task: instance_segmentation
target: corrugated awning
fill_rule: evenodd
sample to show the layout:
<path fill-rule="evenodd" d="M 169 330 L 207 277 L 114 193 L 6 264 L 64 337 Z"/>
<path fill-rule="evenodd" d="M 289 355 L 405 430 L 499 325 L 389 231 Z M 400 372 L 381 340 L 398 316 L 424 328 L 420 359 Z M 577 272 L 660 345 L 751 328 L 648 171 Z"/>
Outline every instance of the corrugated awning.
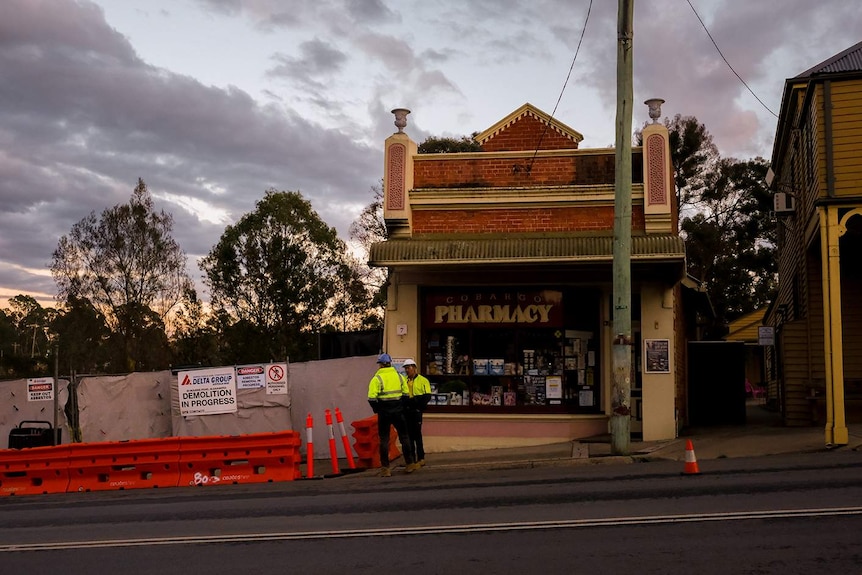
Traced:
<path fill-rule="evenodd" d="M 371 246 L 369 265 L 380 267 L 440 265 L 514 264 L 579 263 L 611 263 L 613 259 L 613 237 L 595 237 L 511 238 L 465 239 L 396 239 L 377 243 Z M 685 252 L 683 239 L 675 235 L 632 236 L 631 253 L 631 262 L 685 262 Z"/>

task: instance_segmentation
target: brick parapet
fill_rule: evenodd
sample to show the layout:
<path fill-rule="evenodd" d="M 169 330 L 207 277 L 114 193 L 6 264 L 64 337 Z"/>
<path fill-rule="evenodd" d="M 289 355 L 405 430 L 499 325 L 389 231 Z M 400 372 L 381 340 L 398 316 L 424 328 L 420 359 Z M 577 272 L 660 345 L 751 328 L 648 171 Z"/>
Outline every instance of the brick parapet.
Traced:
<path fill-rule="evenodd" d="M 413 185 L 417 188 L 478 187 L 517 187 L 613 184 L 615 175 L 615 159 L 613 150 L 603 150 L 599 153 L 586 154 L 570 149 L 567 153 L 514 154 L 500 153 L 486 153 L 421 155 L 414 157 Z M 642 154 L 639 149 L 632 154 L 632 183 L 643 183 Z"/>
<path fill-rule="evenodd" d="M 418 210 L 413 213 L 412 231 L 414 235 L 453 234 L 531 233 L 586 232 L 612 232 L 614 228 L 614 205 L 584 207 L 512 208 L 473 210 L 445 209 L 441 210 Z M 635 206 L 632 213 L 632 230 L 644 230 L 644 215 L 641 207 Z"/>

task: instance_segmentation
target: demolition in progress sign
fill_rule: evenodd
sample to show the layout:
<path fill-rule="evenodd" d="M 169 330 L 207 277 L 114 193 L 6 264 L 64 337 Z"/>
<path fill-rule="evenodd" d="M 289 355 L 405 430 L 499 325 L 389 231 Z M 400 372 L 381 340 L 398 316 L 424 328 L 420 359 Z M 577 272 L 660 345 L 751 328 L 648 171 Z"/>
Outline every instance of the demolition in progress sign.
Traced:
<path fill-rule="evenodd" d="M 202 370 L 178 372 L 178 389 L 180 404 L 180 412 L 182 416 L 232 413 L 237 411 L 236 388 L 236 375 L 233 367 L 224 367 Z"/>

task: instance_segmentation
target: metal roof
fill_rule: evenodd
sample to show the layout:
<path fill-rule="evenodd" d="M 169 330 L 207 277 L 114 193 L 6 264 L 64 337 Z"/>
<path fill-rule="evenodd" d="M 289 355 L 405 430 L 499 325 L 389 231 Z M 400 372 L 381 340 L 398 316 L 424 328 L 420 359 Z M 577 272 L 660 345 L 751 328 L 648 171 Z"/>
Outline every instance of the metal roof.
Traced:
<path fill-rule="evenodd" d="M 570 237 L 532 238 L 519 237 L 471 239 L 393 239 L 371 245 L 369 264 L 377 267 L 396 266 L 502 264 L 555 263 L 609 263 L 613 261 L 613 237 L 608 236 L 592 237 Z M 685 262 L 684 242 L 679 236 L 673 235 L 632 236 L 631 256 L 632 262 Z"/>
<path fill-rule="evenodd" d="M 736 341 L 757 342 L 759 338 L 759 333 L 758 328 L 763 325 L 763 321 L 766 311 L 766 306 L 736 319 L 729 324 L 729 332 L 723 339 L 727 341 Z"/>
<path fill-rule="evenodd" d="M 833 74 L 862 71 L 862 41 L 855 45 L 818 64 L 795 77 L 795 79 L 805 79 L 815 75 L 826 74 Z"/>

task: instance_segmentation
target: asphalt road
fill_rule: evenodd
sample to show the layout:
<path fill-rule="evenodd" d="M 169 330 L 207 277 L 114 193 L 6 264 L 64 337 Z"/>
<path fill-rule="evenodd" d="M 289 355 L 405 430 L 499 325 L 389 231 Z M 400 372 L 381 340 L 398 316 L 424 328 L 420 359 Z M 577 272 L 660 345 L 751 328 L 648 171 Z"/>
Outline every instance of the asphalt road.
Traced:
<path fill-rule="evenodd" d="M 384 479 L 365 474 L 322 480 L 271 484 L 3 498 L 0 502 L 0 573 L 241 573 L 569 573 L 861 573 L 862 564 L 862 453 L 848 452 L 750 460 L 715 461 L 701 476 L 681 476 L 674 462 L 610 466 L 436 472 L 431 470 Z"/>

